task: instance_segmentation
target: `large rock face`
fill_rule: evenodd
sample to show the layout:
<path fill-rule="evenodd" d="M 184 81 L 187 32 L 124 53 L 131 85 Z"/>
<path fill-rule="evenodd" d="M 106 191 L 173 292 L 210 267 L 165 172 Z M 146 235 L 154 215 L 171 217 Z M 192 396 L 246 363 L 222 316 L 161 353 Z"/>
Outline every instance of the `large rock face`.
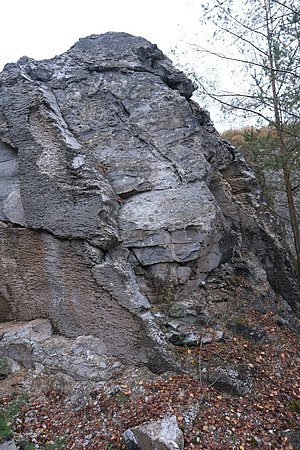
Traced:
<path fill-rule="evenodd" d="M 38 62 L 26 57 L 6 66 L 0 77 L 0 222 L 1 256 L 0 314 L 2 320 L 30 320 L 40 317 L 49 318 L 56 332 L 69 337 L 92 335 L 99 337 L 115 356 L 161 370 L 172 364 L 162 333 L 152 314 L 152 304 L 180 296 L 186 298 L 193 292 L 211 271 L 230 259 L 236 250 L 255 252 L 253 233 L 259 234 L 258 257 L 265 266 L 270 282 L 276 285 L 274 273 L 280 273 L 284 292 L 295 306 L 299 298 L 285 254 L 265 223 L 258 215 L 258 188 L 254 177 L 230 145 L 220 139 L 211 124 L 207 113 L 189 99 L 195 87 L 155 46 L 144 39 L 121 33 L 109 33 L 82 39 L 66 53 L 51 60 Z"/>

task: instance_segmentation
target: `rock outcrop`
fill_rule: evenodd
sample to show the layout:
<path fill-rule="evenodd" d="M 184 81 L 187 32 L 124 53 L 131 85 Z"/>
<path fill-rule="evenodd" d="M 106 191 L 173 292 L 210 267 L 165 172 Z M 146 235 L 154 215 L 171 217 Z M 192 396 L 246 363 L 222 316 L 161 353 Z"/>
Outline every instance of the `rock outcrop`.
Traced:
<path fill-rule="evenodd" d="M 15 64 L 6 65 L 0 77 L 0 244 L 0 313 L 2 321 L 49 319 L 56 333 L 71 338 L 86 335 L 101 339 L 104 355 L 147 366 L 158 372 L 175 366 L 159 319 L 164 312 L 153 311 L 162 303 L 187 302 L 192 297 L 195 305 L 201 304 L 201 286 L 208 274 L 233 258 L 251 251 L 266 272 L 273 289 L 287 299 L 296 311 L 299 297 L 289 259 L 259 202 L 259 190 L 255 177 L 238 153 L 225 141 L 221 140 L 210 121 L 208 113 L 190 99 L 195 86 L 155 46 L 144 39 L 123 33 L 109 33 L 82 39 L 67 52 L 48 61 L 35 61 L 24 56 Z"/>
<path fill-rule="evenodd" d="M 27 323 L 19 322 L 16 323 L 6 322 L 0 324 L 0 353 L 6 356 L 1 360 L 5 362 L 8 367 L 10 362 L 17 362 L 23 367 L 40 371 L 46 371 L 54 373 L 63 373 L 75 380 L 96 381 L 106 380 L 112 377 L 121 367 L 121 363 L 112 357 L 105 356 L 108 352 L 106 347 L 100 339 L 92 336 L 79 336 L 73 339 L 54 335 L 49 320 L 45 319 L 36 319 Z M 2 372 L 5 375 L 4 369 Z"/>
<path fill-rule="evenodd" d="M 183 450 L 184 446 L 184 441 L 183 434 L 179 427 L 175 416 L 166 416 L 161 420 L 148 422 L 136 427 L 126 430 L 123 435 L 126 445 L 126 449 L 129 450 Z"/>

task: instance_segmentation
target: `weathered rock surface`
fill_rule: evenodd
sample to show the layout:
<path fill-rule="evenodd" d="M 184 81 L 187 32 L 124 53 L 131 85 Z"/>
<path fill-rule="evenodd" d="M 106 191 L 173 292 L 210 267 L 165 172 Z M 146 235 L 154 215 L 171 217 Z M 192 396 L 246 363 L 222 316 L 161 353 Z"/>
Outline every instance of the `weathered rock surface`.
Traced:
<path fill-rule="evenodd" d="M 11 364 L 20 363 L 24 368 L 33 369 L 39 372 L 46 370 L 52 373 L 63 373 L 75 380 L 87 380 L 96 381 L 105 380 L 111 378 L 117 370 L 121 368 L 122 364 L 115 358 L 111 357 L 109 351 L 100 339 L 92 336 L 80 336 L 76 338 L 67 338 L 53 334 L 51 325 L 49 320 L 45 319 L 37 319 L 30 322 L 16 322 L 18 323 L 6 322 L 0 323 L 0 354 L 5 355 Z"/>
<path fill-rule="evenodd" d="M 175 416 L 167 416 L 161 420 L 148 422 L 136 427 L 127 430 L 123 435 L 126 445 L 127 450 L 183 450 L 184 444 L 183 434 L 179 427 Z"/>
<path fill-rule="evenodd" d="M 282 434 L 288 438 L 290 444 L 292 445 L 294 450 L 300 450 L 300 432 L 298 431 L 294 431 L 288 430 L 282 433 Z"/>
<path fill-rule="evenodd" d="M 7 376 L 19 371 L 20 369 L 20 367 L 18 363 L 16 363 L 16 361 L 10 358 L 5 356 L 1 356 L 0 359 L 0 380 L 2 380 L 6 378 Z"/>
<path fill-rule="evenodd" d="M 0 307 L 1 321 L 47 318 L 61 337 L 49 337 L 48 352 L 56 346 L 74 357 L 72 344 L 65 339 L 91 335 L 110 351 L 107 357 L 116 357 L 122 361 L 145 364 L 158 372 L 175 366 L 162 328 L 158 310 L 153 313 L 153 305 L 189 302 L 193 326 L 201 313 L 203 288 L 201 284 L 211 272 L 242 252 L 244 256 L 251 251 L 256 255 L 276 293 L 283 295 L 296 311 L 299 297 L 289 260 L 266 214 L 260 212 L 259 191 L 255 178 L 238 153 L 215 132 L 207 113 L 190 99 L 195 86 L 154 46 L 144 39 L 123 33 L 109 33 L 82 39 L 67 52 L 48 61 L 35 61 L 24 56 L 15 64 L 8 64 L 0 76 Z M 47 357 L 37 342 L 33 354 L 47 366 Z M 79 378 L 86 375 L 74 369 Z"/>
<path fill-rule="evenodd" d="M 210 385 L 214 385 L 218 389 L 234 395 L 242 396 L 250 393 L 252 389 L 253 384 L 249 375 L 249 374 L 237 370 L 230 367 L 225 368 L 221 367 L 211 371 L 208 375 L 208 381 Z"/>
<path fill-rule="evenodd" d="M 15 441 L 13 439 L 10 439 L 0 442 L 0 450 L 17 450 L 17 447 Z"/>

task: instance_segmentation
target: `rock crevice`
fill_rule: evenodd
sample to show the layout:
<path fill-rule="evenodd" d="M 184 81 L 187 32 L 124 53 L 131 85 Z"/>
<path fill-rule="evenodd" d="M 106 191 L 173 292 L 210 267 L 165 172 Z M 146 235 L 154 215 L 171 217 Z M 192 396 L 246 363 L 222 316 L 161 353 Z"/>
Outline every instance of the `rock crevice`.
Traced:
<path fill-rule="evenodd" d="M 208 113 L 190 99 L 194 88 L 193 83 L 166 58 L 157 47 L 144 39 L 123 33 L 108 33 L 83 38 L 67 52 L 48 61 L 35 61 L 24 56 L 17 64 L 8 64 L 0 76 L 0 199 L 1 288 L 0 307 L 3 320 L 31 320 L 41 317 L 49 319 L 57 333 L 72 338 L 89 334 L 102 340 L 113 356 L 122 360 L 145 364 L 157 371 L 174 367 L 174 359 L 160 322 L 153 312 L 153 305 L 163 298 L 165 303 L 191 297 L 201 305 L 203 293 L 198 288 L 208 275 L 241 251 L 250 249 L 258 255 L 274 287 L 287 298 L 293 291 L 292 305 L 296 308 L 298 299 L 292 275 L 279 257 L 281 245 L 258 214 L 258 187 L 251 171 L 228 144 L 220 139 L 211 122 Z M 273 273 L 282 271 L 283 291 L 275 280 Z M 260 236 L 257 246 L 251 234 L 259 231 Z"/>

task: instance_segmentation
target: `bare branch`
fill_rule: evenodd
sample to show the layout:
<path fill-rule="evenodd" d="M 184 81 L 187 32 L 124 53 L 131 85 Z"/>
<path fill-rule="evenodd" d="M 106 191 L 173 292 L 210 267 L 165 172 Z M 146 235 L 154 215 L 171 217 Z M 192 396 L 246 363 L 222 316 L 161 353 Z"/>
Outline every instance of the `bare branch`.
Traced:
<path fill-rule="evenodd" d="M 218 24 L 214 22 L 214 23 L 218 28 L 227 33 L 246 43 L 265 56 L 267 56 L 267 53 L 250 41 L 240 34 L 238 34 L 226 28 L 222 27 Z"/>
<path fill-rule="evenodd" d="M 273 69 L 269 66 L 252 61 L 237 58 L 231 57 L 229 57 L 221 53 L 218 53 L 211 50 L 209 50 L 198 45 L 193 43 L 188 43 L 187 41 L 187 44 L 198 49 L 199 52 L 206 53 L 217 57 L 221 59 L 238 62 L 243 64 L 247 64 L 251 66 L 259 67 L 265 70 L 270 70 Z M 287 71 L 282 69 L 275 70 L 279 73 L 287 73 L 295 77 L 296 78 L 300 78 L 300 75 L 295 74 L 297 73 Z"/>
<path fill-rule="evenodd" d="M 299 11 L 296 11 L 298 10 L 292 8 L 288 5 L 287 5 L 286 1 L 285 3 L 283 3 L 278 0 L 273 0 L 274 2 L 287 9 L 292 13 L 298 15 L 300 15 Z"/>
<path fill-rule="evenodd" d="M 209 96 L 209 97 L 223 105 L 231 108 L 232 109 L 243 111 L 247 112 L 260 117 L 269 123 L 272 123 L 273 121 L 263 114 L 256 110 L 255 110 L 241 106 L 237 106 L 227 102 L 223 100 L 214 94 L 208 91 L 207 90 L 203 84 L 199 82 L 199 84 L 203 90 L 205 94 Z"/>
<path fill-rule="evenodd" d="M 243 22 L 239 21 L 236 17 L 228 13 L 228 11 L 225 11 L 225 10 L 222 6 L 224 2 L 220 5 L 220 9 L 224 12 L 235 22 L 240 26 L 249 31 L 254 32 L 259 35 L 261 35 L 261 37 L 266 38 L 266 35 L 262 32 L 257 29 L 253 28 L 250 27 Z"/>

